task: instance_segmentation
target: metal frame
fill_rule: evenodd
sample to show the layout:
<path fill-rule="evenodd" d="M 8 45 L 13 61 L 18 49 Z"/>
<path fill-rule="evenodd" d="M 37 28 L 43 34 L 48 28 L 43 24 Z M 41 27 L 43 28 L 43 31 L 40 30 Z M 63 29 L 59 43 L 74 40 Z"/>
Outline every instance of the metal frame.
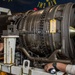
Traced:
<path fill-rule="evenodd" d="M 58 72 L 55 74 L 51 74 L 44 71 L 44 69 L 34 68 L 35 67 L 30 67 L 30 61 L 28 60 L 24 60 L 23 65 L 24 66 L 15 66 L 11 65 L 3 64 L 0 63 L 0 70 L 5 72 L 17 75 L 62 75 L 63 73 L 62 72 Z M 28 63 L 28 65 L 24 65 L 27 64 Z"/>

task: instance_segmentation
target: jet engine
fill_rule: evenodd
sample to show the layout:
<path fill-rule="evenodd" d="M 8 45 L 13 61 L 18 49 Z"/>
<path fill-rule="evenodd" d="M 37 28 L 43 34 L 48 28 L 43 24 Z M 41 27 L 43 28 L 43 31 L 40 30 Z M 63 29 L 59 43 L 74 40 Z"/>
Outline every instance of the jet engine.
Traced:
<path fill-rule="evenodd" d="M 16 26 L 16 30 L 18 30 L 19 34 L 19 38 L 17 40 L 15 56 L 15 61 L 17 65 L 22 64 L 24 59 L 27 59 L 31 61 L 32 62 L 31 65 L 34 66 L 38 67 L 39 64 L 43 65 L 43 63 L 56 62 L 60 62 L 69 63 L 71 62 L 67 60 L 72 60 L 72 62 L 74 62 L 75 56 L 75 25 L 75 4 L 73 3 L 68 3 L 66 4 L 62 4 L 54 6 L 48 7 L 44 9 L 36 11 L 30 10 L 24 13 L 18 13 L 14 15 L 9 16 L 1 15 L 0 16 L 0 30 L 1 36 L 3 31 L 3 30 L 7 29 L 7 26 L 10 25 L 14 25 Z M 12 31 L 14 31 L 13 29 Z"/>

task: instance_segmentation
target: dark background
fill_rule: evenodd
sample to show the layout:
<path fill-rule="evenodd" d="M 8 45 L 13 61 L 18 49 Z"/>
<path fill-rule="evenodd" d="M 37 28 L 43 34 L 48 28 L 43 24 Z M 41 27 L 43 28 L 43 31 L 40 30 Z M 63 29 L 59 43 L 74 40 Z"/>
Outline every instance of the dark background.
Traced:
<path fill-rule="evenodd" d="M 3 7 L 8 8 L 13 12 L 23 12 L 29 10 L 34 10 L 32 9 L 36 7 L 37 8 L 38 8 L 39 11 L 40 7 L 38 7 L 37 6 L 39 2 L 44 3 L 42 2 L 46 3 L 46 8 L 48 6 L 46 0 L 0 0 L 0 7 Z M 75 0 L 56 0 L 56 4 L 62 4 L 64 3 L 73 2 L 74 4 Z M 51 0 L 49 0 L 49 1 L 50 1 Z M 42 8 L 41 7 L 41 9 L 42 9 Z"/>

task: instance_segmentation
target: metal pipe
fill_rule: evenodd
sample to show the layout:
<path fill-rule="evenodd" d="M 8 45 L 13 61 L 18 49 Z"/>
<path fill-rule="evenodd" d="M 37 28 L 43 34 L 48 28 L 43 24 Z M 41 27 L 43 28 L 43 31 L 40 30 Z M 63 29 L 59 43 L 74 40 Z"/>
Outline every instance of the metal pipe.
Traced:
<path fill-rule="evenodd" d="M 49 59 L 57 59 L 56 55 L 57 53 L 61 53 L 61 50 L 56 50 L 50 55 Z"/>
<path fill-rule="evenodd" d="M 39 58 L 30 56 L 28 52 L 27 52 L 25 48 L 21 47 L 17 48 L 17 49 L 22 51 L 31 61 L 38 61 L 47 63 L 54 62 L 58 62 L 67 63 L 71 63 L 71 61 L 69 60 L 51 60 L 47 58 Z"/>

